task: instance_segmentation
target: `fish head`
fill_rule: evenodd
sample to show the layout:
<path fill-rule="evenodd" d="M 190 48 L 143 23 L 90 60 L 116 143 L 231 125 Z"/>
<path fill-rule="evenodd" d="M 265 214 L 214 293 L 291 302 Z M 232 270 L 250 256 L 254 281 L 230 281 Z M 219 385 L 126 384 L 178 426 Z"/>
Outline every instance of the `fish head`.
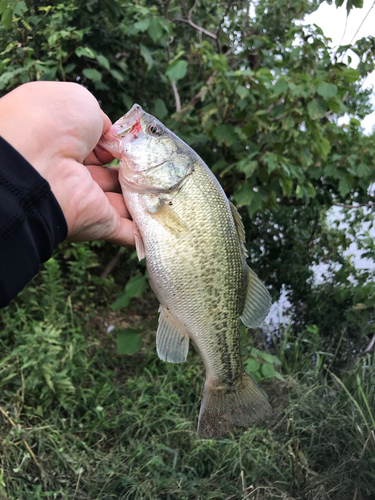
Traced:
<path fill-rule="evenodd" d="M 126 162 L 127 167 L 136 172 L 144 172 L 171 159 L 178 150 L 174 135 L 157 119 L 143 110 L 138 104 L 134 104 L 132 108 L 122 117 L 111 126 L 109 130 L 100 140 L 99 145 L 108 151 L 115 157 Z"/>

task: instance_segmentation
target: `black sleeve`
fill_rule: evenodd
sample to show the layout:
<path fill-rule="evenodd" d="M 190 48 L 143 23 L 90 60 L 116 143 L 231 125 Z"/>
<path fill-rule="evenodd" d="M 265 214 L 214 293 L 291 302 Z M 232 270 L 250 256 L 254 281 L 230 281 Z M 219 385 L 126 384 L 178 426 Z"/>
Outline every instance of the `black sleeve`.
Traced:
<path fill-rule="evenodd" d="M 67 225 L 62 211 L 46 180 L 11 146 L 0 136 L 0 307 L 6 306 L 38 272 L 40 264 L 50 258 L 55 247 L 67 237 Z"/>

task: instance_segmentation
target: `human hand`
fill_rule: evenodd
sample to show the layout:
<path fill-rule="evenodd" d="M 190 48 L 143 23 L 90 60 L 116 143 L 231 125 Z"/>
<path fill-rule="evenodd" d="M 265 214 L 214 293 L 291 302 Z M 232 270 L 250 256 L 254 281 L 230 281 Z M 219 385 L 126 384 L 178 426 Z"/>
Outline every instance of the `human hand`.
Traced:
<path fill-rule="evenodd" d="M 68 228 L 68 238 L 72 241 L 83 241 L 102 239 L 124 246 L 134 246 L 134 233 L 133 226 L 122 195 L 118 177 L 118 170 L 114 168 L 105 168 L 101 166 L 111 161 L 113 156 L 98 146 L 99 139 L 109 128 L 111 124 L 109 119 L 101 110 L 97 101 L 89 91 L 79 84 L 59 82 L 33 82 L 21 86 L 0 99 L 0 135 L 14 147 L 48 182 L 64 214 Z"/>

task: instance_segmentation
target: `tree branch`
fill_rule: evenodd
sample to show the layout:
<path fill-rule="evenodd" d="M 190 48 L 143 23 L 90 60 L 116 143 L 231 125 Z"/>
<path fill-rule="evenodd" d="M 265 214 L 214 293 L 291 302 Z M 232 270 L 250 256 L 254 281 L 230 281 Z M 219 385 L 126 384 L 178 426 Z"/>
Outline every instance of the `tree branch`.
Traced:
<path fill-rule="evenodd" d="M 207 87 L 212 83 L 214 79 L 218 72 L 214 70 L 213 74 L 212 74 L 201 88 L 198 93 L 194 95 L 190 101 L 184 108 L 180 109 L 181 112 L 185 112 L 192 107 L 193 107 L 198 103 Z"/>
<path fill-rule="evenodd" d="M 347 91 L 344 96 L 341 102 L 343 103 L 347 101 L 350 95 L 351 94 Z M 327 112 L 324 116 L 324 118 L 326 118 L 332 114 L 334 112 L 331 110 Z"/>
<path fill-rule="evenodd" d="M 181 102 L 179 94 L 176 83 L 174 80 L 172 83 L 172 87 L 174 95 L 176 107 L 176 112 L 180 112 L 181 110 Z"/>
<path fill-rule="evenodd" d="M 125 252 L 125 248 L 121 247 L 118 251 L 116 255 L 111 259 L 103 271 L 100 276 L 101 279 L 106 279 L 116 265 L 124 254 Z"/>
<path fill-rule="evenodd" d="M 176 82 L 174 80 L 171 84 L 175 100 L 176 109 L 176 113 L 181 111 L 181 102 Z M 171 37 L 171 38 L 167 43 L 167 48 L 168 62 L 170 61 L 171 57 L 170 49 L 170 45 L 173 41 L 175 37 Z"/>
<path fill-rule="evenodd" d="M 308 249 L 314 237 L 317 227 L 319 219 L 319 213 L 317 210 L 313 227 L 311 234 L 307 243 L 307 244 Z"/>
<path fill-rule="evenodd" d="M 226 9 L 222 18 L 219 24 L 218 28 L 216 32 L 216 36 L 218 49 L 220 54 L 222 54 L 222 49 L 220 41 L 220 34 L 222 27 L 222 25 L 229 11 L 232 4 L 233 0 L 229 0 Z"/>
<path fill-rule="evenodd" d="M 248 37 L 249 34 L 246 28 L 246 24 L 249 20 L 250 8 L 251 0 L 243 2 L 245 3 L 245 10 L 242 22 L 242 34 L 244 39 Z"/>
<path fill-rule="evenodd" d="M 370 342 L 366 348 L 367 349 L 365 349 L 357 354 L 351 362 L 349 362 L 347 369 L 347 371 L 350 371 L 353 367 L 357 361 L 359 359 L 367 354 L 370 354 L 375 347 L 375 334 L 374 334 Z"/>
<path fill-rule="evenodd" d="M 192 15 L 194 10 L 197 5 L 199 0 L 195 0 L 194 4 L 193 5 L 189 11 L 187 19 L 178 18 L 174 18 L 173 21 L 183 22 L 188 24 L 196 30 L 207 35 L 208 36 L 216 40 L 217 36 L 204 28 L 201 27 L 195 24 L 192 20 Z"/>
<path fill-rule="evenodd" d="M 349 209 L 357 209 L 363 207 L 373 208 L 375 207 L 375 203 L 367 203 L 356 205 L 351 205 L 336 203 L 331 204 L 334 206 L 336 206 Z"/>

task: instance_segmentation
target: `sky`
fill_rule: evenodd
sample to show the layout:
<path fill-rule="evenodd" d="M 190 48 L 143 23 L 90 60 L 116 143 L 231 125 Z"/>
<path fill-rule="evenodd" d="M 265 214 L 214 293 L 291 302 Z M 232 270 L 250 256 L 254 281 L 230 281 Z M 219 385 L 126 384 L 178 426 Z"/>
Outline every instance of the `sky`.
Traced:
<path fill-rule="evenodd" d="M 348 18 L 346 12 L 346 0 L 342 7 L 336 8 L 335 4 L 329 5 L 325 2 L 320 6 L 318 10 L 306 17 L 303 24 L 316 24 L 321 28 L 326 36 L 332 39 L 332 46 L 335 47 L 352 43 L 361 38 L 369 35 L 375 36 L 375 0 L 364 0 L 362 9 L 353 8 L 350 12 Z M 375 111 L 361 122 L 367 134 L 371 132 L 372 128 L 375 124 Z M 363 88 L 375 87 L 375 71 L 366 80 Z M 359 59 L 353 52 L 349 52 L 352 58 L 351 66 L 356 67 Z M 375 93 L 371 99 L 375 107 Z M 361 27 L 360 26 L 368 11 L 369 13 Z M 360 28 L 357 34 L 356 33 L 359 27 Z"/>

